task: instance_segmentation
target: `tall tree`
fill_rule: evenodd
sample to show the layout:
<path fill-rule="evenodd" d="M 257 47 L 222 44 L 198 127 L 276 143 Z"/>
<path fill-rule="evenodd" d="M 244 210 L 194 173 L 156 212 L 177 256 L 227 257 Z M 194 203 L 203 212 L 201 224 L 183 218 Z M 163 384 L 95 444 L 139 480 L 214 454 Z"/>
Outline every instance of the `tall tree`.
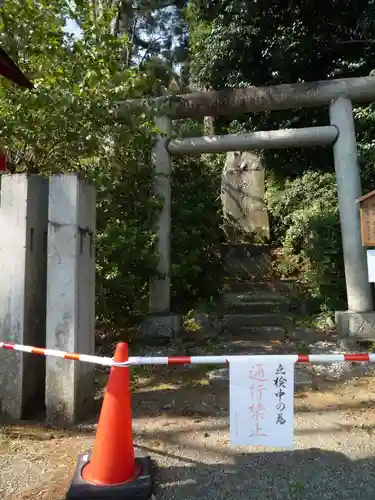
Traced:
<path fill-rule="evenodd" d="M 110 18 L 107 17 L 108 28 L 112 34 L 125 38 L 129 41 L 123 56 L 123 65 L 129 67 L 139 66 L 145 70 L 148 76 L 154 80 L 152 93 L 156 95 L 161 93 L 168 87 L 179 89 L 188 83 L 186 59 L 187 59 L 187 27 L 184 19 L 183 12 L 188 0 L 94 0 L 90 3 L 83 0 L 76 0 L 70 3 L 70 17 L 76 21 L 80 27 L 102 22 L 103 12 L 111 12 Z"/>
<path fill-rule="evenodd" d="M 136 68 L 128 68 L 123 66 L 123 54 L 129 44 L 127 40 L 115 34 L 109 29 L 112 11 L 103 9 L 96 23 L 88 22 L 93 13 L 88 7 L 82 20 L 80 37 L 65 34 L 65 24 L 69 11 L 67 2 L 55 0 L 4 0 L 0 9 L 1 43 L 33 81 L 35 88 L 31 90 L 20 89 L 1 78 L 0 93 L 0 144 L 8 150 L 12 170 L 43 173 L 79 171 L 95 185 L 97 193 L 97 258 L 98 314 L 101 319 L 120 321 L 129 312 L 135 314 L 147 306 L 147 281 L 154 268 L 154 234 L 149 222 L 157 201 L 150 199 L 151 175 L 150 151 L 153 125 L 140 113 L 134 112 L 118 119 L 116 113 L 120 99 L 139 97 L 145 85 L 143 73 Z"/>
<path fill-rule="evenodd" d="M 344 77 L 368 75 L 375 66 L 375 4 L 370 0 L 344 1 L 329 0 L 323 4 L 317 0 L 307 2 L 278 0 L 267 0 L 260 2 L 250 2 L 239 0 L 226 0 L 203 2 L 199 0 L 189 0 L 188 21 L 190 31 L 191 67 L 194 79 L 198 85 L 213 89 L 245 87 L 255 85 L 268 85 Z M 277 112 L 248 115 L 230 124 L 225 120 L 217 120 L 216 131 L 247 129 L 269 129 L 292 126 L 308 126 L 327 123 L 327 113 L 325 109 L 310 109 L 308 110 Z M 329 152 L 319 148 L 298 152 L 280 152 L 269 154 L 268 163 L 273 159 L 277 173 L 294 175 L 309 168 L 332 168 Z"/>
<path fill-rule="evenodd" d="M 95 24 L 83 23 L 81 37 L 77 38 L 66 34 L 65 27 L 69 4 L 63 0 L 44 0 L 29 2 L 18 0 L 4 0 L 0 10 L 0 43 L 36 86 L 33 91 L 23 92 L 4 79 L 0 88 L 0 138 L 12 154 L 14 167 L 35 171 L 77 167 L 95 159 L 108 157 L 108 141 L 113 142 L 126 127 L 121 128 L 114 118 L 116 103 L 127 95 L 138 95 L 144 79 L 137 69 L 122 68 L 122 55 L 128 44 L 126 40 L 112 34 L 106 29 L 112 12 L 103 10 L 102 21 Z"/>
<path fill-rule="evenodd" d="M 375 3 L 371 0 L 328 0 L 324 1 L 276 0 L 249 1 L 243 0 L 189 0 L 188 17 L 193 77 L 198 85 L 214 89 L 270 85 L 346 77 L 367 76 L 375 67 Z M 324 311 L 345 307 L 345 285 L 335 177 L 333 173 L 332 151 L 330 147 L 286 150 L 265 153 L 265 162 L 268 181 L 267 201 L 273 220 L 274 237 L 283 245 L 285 259 L 280 271 L 290 276 L 295 270 L 309 286 L 312 303 L 318 303 Z M 328 124 L 328 111 L 325 107 L 308 109 L 247 114 L 234 121 L 220 119 L 215 122 L 216 131 L 275 129 L 286 127 L 300 127 Z M 355 114 L 360 151 L 365 161 L 361 168 L 363 192 L 372 190 L 375 182 L 375 146 L 372 139 L 375 133 L 375 108 L 371 105 L 355 109 Z"/>
<path fill-rule="evenodd" d="M 135 59 L 130 65 L 124 56 L 131 47 L 131 40 L 112 29 L 118 4 L 104 0 L 100 2 L 63 0 L 3 0 L 0 9 L 0 44 L 11 54 L 35 85 L 35 90 L 21 90 L 0 77 L 0 147 L 4 146 L 11 155 L 11 165 L 14 170 L 42 173 L 80 171 L 95 185 L 97 194 L 97 312 L 99 319 L 123 325 L 128 319 L 148 310 L 148 285 L 150 276 L 155 272 L 155 233 L 151 225 L 155 211 L 162 203 L 150 195 L 152 180 L 151 143 L 155 126 L 142 111 L 124 114 L 120 119 L 117 114 L 118 102 L 155 92 L 155 76 L 136 65 Z M 175 165 L 176 196 L 172 198 L 173 212 L 173 243 L 172 262 L 174 286 L 174 300 L 182 307 L 218 290 L 217 281 L 208 279 L 207 269 L 215 267 L 212 277 L 216 277 L 222 267 L 215 257 L 221 233 L 213 231 L 207 239 L 207 224 L 217 220 L 217 197 L 214 189 L 220 182 L 211 173 L 211 166 L 185 158 Z M 81 29 L 78 36 L 66 34 L 66 22 L 68 18 L 77 20 Z M 163 54 L 156 53 L 152 56 L 163 61 Z"/>

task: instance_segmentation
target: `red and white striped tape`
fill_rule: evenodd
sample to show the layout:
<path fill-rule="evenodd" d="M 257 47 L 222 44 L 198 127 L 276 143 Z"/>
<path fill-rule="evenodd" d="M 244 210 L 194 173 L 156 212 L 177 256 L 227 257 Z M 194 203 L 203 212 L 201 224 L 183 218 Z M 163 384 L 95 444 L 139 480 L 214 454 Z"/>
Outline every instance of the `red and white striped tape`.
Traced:
<path fill-rule="evenodd" d="M 55 357 L 72 360 L 85 362 L 95 364 L 106 366 L 116 366 L 112 358 L 81 354 L 62 351 L 44 348 L 40 348 L 36 347 L 10 343 L 0 342 L 0 348 L 9 350 L 25 352 L 26 353 Z"/>
<path fill-rule="evenodd" d="M 375 354 L 361 353 L 357 354 L 310 354 L 306 355 L 302 354 L 270 355 L 266 354 L 262 355 L 255 354 L 251 355 L 208 356 L 181 356 L 159 357 L 129 357 L 129 365 L 182 365 L 205 364 L 223 364 L 235 361 L 248 360 L 256 357 L 257 362 L 261 363 L 275 361 L 279 359 L 297 363 L 320 363 L 343 362 L 347 361 L 352 362 L 375 362 Z"/>
<path fill-rule="evenodd" d="M 287 361 L 298 363 L 320 363 L 343 362 L 375 362 L 375 354 L 369 353 L 347 354 L 309 354 L 265 355 L 240 355 L 218 356 L 180 356 L 158 357 L 129 357 L 129 361 L 121 363 L 115 362 L 112 358 L 81 354 L 49 349 L 9 343 L 0 342 L 0 348 L 33 354 L 56 357 L 106 366 L 125 367 L 131 365 L 183 365 L 206 364 L 225 364 L 234 361 L 245 361 L 256 357 L 259 363 L 275 361 L 280 359 Z"/>

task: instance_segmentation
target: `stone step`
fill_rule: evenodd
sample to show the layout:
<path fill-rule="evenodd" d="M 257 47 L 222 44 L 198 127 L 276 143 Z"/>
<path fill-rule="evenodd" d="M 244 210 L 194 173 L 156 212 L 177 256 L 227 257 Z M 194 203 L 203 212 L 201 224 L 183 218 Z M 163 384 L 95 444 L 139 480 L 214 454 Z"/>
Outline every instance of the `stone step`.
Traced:
<path fill-rule="evenodd" d="M 257 315 L 257 314 L 280 313 L 289 313 L 289 305 L 287 302 L 277 301 L 253 301 L 251 302 L 239 303 L 235 304 L 231 303 L 224 303 L 224 311 L 227 313 L 237 313 Z"/>
<path fill-rule="evenodd" d="M 230 257 L 236 256 L 234 257 L 238 257 L 249 255 L 262 255 L 270 252 L 270 247 L 268 244 L 240 243 L 236 244 L 236 243 L 228 243 L 223 245 L 222 250 L 222 254 Z"/>
<path fill-rule="evenodd" d="M 268 339 L 259 338 L 255 340 L 253 339 L 231 339 L 229 343 L 232 354 L 291 354 L 296 351 L 295 343 L 282 341 L 275 338 L 277 332 L 280 335 L 285 333 L 285 330 L 279 327 L 263 327 L 263 329 L 267 329 L 269 337 Z M 259 330 L 262 327 L 258 327 Z"/>
<path fill-rule="evenodd" d="M 248 256 L 245 258 L 240 259 L 238 258 L 233 258 L 226 261 L 225 266 L 226 274 L 230 276 L 236 277 L 238 279 L 256 279 L 260 280 L 264 279 L 264 276 L 272 274 L 272 268 L 270 259 L 266 256 Z"/>
<path fill-rule="evenodd" d="M 241 332 L 247 331 L 248 327 L 277 326 L 283 327 L 289 331 L 293 327 L 293 318 L 284 314 L 271 313 L 267 314 L 249 314 L 233 313 L 231 314 L 225 314 L 223 318 L 223 326 L 225 330 L 235 330 Z"/>
<path fill-rule="evenodd" d="M 262 293 L 278 293 L 281 295 L 287 295 L 290 291 L 294 285 L 294 281 L 288 281 L 284 280 L 272 281 L 259 282 L 259 281 L 227 279 L 227 280 L 223 287 L 223 292 L 226 293 L 244 294 L 249 293 L 249 294 Z"/>
<path fill-rule="evenodd" d="M 223 300 L 225 304 L 240 305 L 244 304 L 261 303 L 259 302 L 268 303 L 275 303 L 284 304 L 289 302 L 289 298 L 282 294 L 276 292 L 268 291 L 265 292 L 261 291 L 250 291 L 242 293 L 227 292 L 223 293 Z"/>
<path fill-rule="evenodd" d="M 260 343 L 263 347 L 265 343 L 269 342 L 271 347 L 273 345 L 272 342 L 284 342 L 286 333 L 285 327 L 281 326 L 260 326 L 244 325 L 241 337 L 241 341 L 236 340 L 235 334 L 237 330 L 231 335 L 232 343 L 234 344 L 243 345 L 245 343 L 247 347 L 255 348 Z"/>
<path fill-rule="evenodd" d="M 289 298 L 281 293 L 277 292 L 273 292 L 268 290 L 264 291 L 260 290 L 251 290 L 244 292 L 223 292 L 223 298 L 227 303 L 236 304 L 246 304 L 254 302 L 288 302 Z"/>

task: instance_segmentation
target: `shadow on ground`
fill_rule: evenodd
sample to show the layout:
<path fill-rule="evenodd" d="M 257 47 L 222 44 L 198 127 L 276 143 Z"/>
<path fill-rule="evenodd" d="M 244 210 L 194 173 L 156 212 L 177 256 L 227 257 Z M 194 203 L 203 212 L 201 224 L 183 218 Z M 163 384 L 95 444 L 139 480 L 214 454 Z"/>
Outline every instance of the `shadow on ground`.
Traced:
<path fill-rule="evenodd" d="M 315 449 L 286 452 L 254 453 L 235 454 L 229 458 L 232 463 L 206 464 L 195 460 L 183 459 L 167 453 L 152 451 L 159 465 L 157 476 L 157 498 L 161 500 L 171 499 L 188 500 L 192 499 L 203 500 L 217 499 L 248 500 L 274 499 L 279 500 L 346 500 L 373 500 L 375 496 L 375 458 L 351 461 L 343 454 Z M 163 461 L 173 461 L 174 466 L 166 466 Z M 151 450 L 146 450 L 139 451 L 147 452 Z"/>
<path fill-rule="evenodd" d="M 134 420 L 135 451 L 152 456 L 157 466 L 157 500 L 214 500 L 347 500 L 373 500 L 375 496 L 375 449 L 367 428 L 354 429 L 349 423 L 343 423 L 336 417 L 334 427 L 326 426 L 312 427 L 306 420 L 307 415 L 301 412 L 302 426 L 296 426 L 296 447 L 307 447 L 289 452 L 272 451 L 248 452 L 249 448 L 230 448 L 227 416 L 218 419 L 194 418 L 143 418 Z M 5 431 L 12 444 L 18 439 L 47 442 L 41 444 L 45 455 L 47 447 L 62 450 L 66 447 L 70 450 L 77 446 L 74 456 L 82 446 L 91 446 L 94 433 L 76 429 L 67 430 L 31 428 L 25 429 L 9 426 Z M 58 495 L 48 493 L 39 497 L 43 500 L 62 500 L 62 494 L 67 490 L 72 464 L 65 459 L 56 467 L 56 456 L 52 455 L 56 472 L 53 482 L 58 483 Z M 340 447 L 347 454 L 310 447 L 320 445 L 330 447 L 333 432 Z M 39 486 L 28 496 L 16 497 L 23 500 L 35 498 L 42 491 Z M 350 459 L 348 455 L 356 457 L 370 454 L 370 458 Z M 74 441 L 80 436 L 87 436 L 83 441 Z M 34 458 L 27 454 L 28 461 Z"/>
<path fill-rule="evenodd" d="M 228 416 L 229 400 L 229 381 L 208 381 L 201 367 L 191 369 L 184 367 L 165 367 L 165 371 L 157 367 L 152 373 L 152 384 L 147 376 L 139 379 L 132 392 L 132 404 L 134 418 L 153 417 L 162 414 L 170 416 L 208 416 L 217 417 Z M 295 389 L 295 413 L 309 413 L 313 411 L 324 413 L 343 411 L 357 411 L 375 408 L 374 389 L 375 379 L 371 377 L 363 377 L 351 380 L 348 384 L 334 382 L 323 383 L 312 389 Z"/>

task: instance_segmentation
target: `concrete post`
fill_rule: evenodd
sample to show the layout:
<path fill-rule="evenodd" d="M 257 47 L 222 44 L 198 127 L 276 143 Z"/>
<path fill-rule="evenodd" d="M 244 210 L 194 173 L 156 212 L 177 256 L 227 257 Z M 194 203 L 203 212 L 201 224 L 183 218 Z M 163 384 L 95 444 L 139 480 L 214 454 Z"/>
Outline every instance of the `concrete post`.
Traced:
<path fill-rule="evenodd" d="M 50 180 L 48 235 L 47 288 L 47 348 L 91 354 L 95 353 L 95 246 L 94 242 L 95 228 L 95 189 L 87 184 L 75 174 L 54 175 Z M 93 365 L 48 357 L 46 371 L 46 409 L 48 421 L 67 423 L 74 423 L 84 415 L 93 401 Z"/>
<path fill-rule="evenodd" d="M 46 244 L 48 213 L 48 181 L 35 175 L 17 174 L 2 176 L 0 208 L 0 339 L 9 342 L 44 347 L 46 340 L 45 320 L 46 298 L 45 294 L 46 276 Z M 0 355 L 0 412 L 16 419 L 26 418 L 44 409 L 44 400 L 45 358 L 39 356 L 1 350 Z"/>
<path fill-rule="evenodd" d="M 163 116 L 155 118 L 155 126 L 160 130 L 162 135 L 158 139 L 153 150 L 153 161 L 155 169 L 154 178 L 154 193 L 163 200 L 163 206 L 158 219 L 156 228 L 158 241 L 157 248 L 159 259 L 157 270 L 161 276 L 155 276 L 151 278 L 150 287 L 150 313 L 169 313 L 170 309 L 170 250 L 171 228 L 171 159 L 166 147 L 166 140 L 171 134 L 171 120 L 167 117 Z"/>
<path fill-rule="evenodd" d="M 373 302 L 371 286 L 368 280 L 366 254 L 361 244 L 360 217 L 359 208 L 355 200 L 361 195 L 360 172 L 357 157 L 355 130 L 351 100 L 344 96 L 340 96 L 331 102 L 330 109 L 330 123 L 339 129 L 339 135 L 334 145 L 334 161 L 336 174 L 341 226 L 347 295 L 348 307 L 349 311 L 358 312 L 367 312 L 373 310 Z"/>

